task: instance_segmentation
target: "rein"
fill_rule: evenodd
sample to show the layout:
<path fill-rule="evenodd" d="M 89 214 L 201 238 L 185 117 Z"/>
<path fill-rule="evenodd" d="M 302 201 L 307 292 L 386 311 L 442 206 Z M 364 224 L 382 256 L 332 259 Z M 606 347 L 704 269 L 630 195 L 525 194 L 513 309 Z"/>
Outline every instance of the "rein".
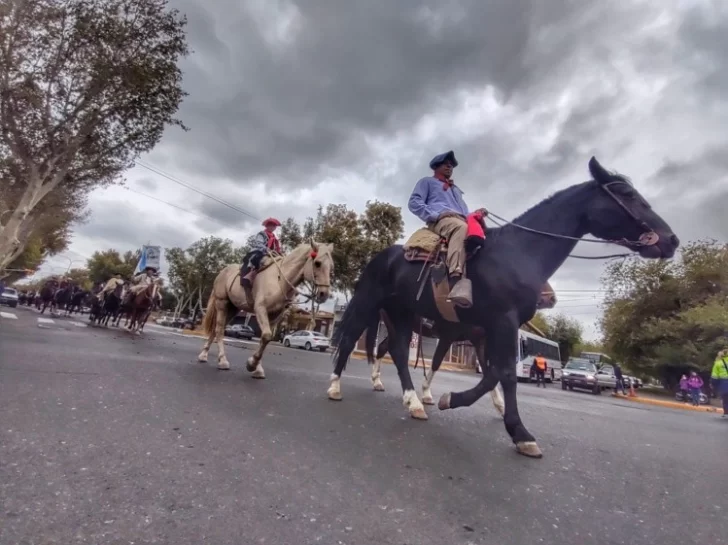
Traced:
<path fill-rule="evenodd" d="M 279 264 L 271 250 L 267 248 L 267 254 L 273 261 L 279 273 L 279 279 L 282 277 L 286 282 L 295 295 L 297 295 L 306 298 L 305 302 L 311 301 L 316 295 L 320 287 L 330 287 L 330 284 L 316 284 L 314 281 L 313 287 L 308 294 L 304 293 L 295 286 L 292 283 L 283 272 Z M 306 265 L 304 262 L 304 269 Z M 306 261 L 308 261 L 308 257 Z"/>
<path fill-rule="evenodd" d="M 583 238 L 557 234 L 538 230 L 514 223 L 489 211 L 488 216 L 503 223 L 494 222 L 497 226 L 510 225 L 525 231 L 554 238 L 577 241 L 578 242 L 585 242 L 637 247 L 650 246 L 656 244 L 659 238 L 655 231 L 651 229 L 647 223 L 636 216 L 607 186 L 619 183 L 628 183 L 627 181 L 617 180 L 598 186 L 604 191 L 626 212 L 629 217 L 637 222 L 645 231 L 637 241 L 630 241 L 625 239 L 617 240 L 605 240 L 593 238 Z M 579 259 L 595 260 L 632 257 L 633 253 L 623 253 L 619 254 L 612 254 L 600 256 L 586 256 L 571 254 L 568 257 Z"/>

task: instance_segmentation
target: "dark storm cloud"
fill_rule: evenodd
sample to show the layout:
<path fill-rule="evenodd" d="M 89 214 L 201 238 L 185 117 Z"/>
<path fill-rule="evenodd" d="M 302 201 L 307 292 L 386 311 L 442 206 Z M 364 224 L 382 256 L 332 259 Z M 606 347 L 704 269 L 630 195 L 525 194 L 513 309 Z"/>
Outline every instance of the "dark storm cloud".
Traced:
<path fill-rule="evenodd" d="M 683 52 L 685 56 L 685 67 L 691 68 L 700 81 L 699 89 L 715 98 L 724 99 L 728 90 L 728 39 L 728 10 L 725 5 L 719 2 L 714 2 L 711 9 L 707 9 L 703 6 L 694 7 L 685 17 L 681 26 L 680 36 Z"/>
<path fill-rule="evenodd" d="M 455 2 L 419 2 L 414 10 L 411 3 L 380 0 L 363 3 L 303 0 L 294 3 L 299 14 L 294 26 L 284 33 L 292 41 L 286 46 L 277 45 L 259 22 L 261 13 L 280 8 L 280 4 L 221 2 L 206 4 L 182 0 L 174 3 L 189 15 L 190 42 L 196 54 L 185 63 L 185 87 L 190 93 L 179 115 L 194 129 L 185 134 L 170 130 L 164 146 L 186 146 L 178 161 L 198 174 L 222 175 L 241 180 L 278 173 L 285 178 L 280 183 L 297 184 L 321 166 L 348 167 L 365 162 L 370 151 L 365 136 L 389 134 L 410 126 L 425 113 L 446 106 L 458 107 L 457 92 L 493 86 L 502 101 L 535 102 L 567 85 L 581 57 L 588 53 L 599 59 L 607 54 L 602 44 L 639 27 L 648 18 L 641 8 L 606 6 L 596 0 L 587 2 L 516 0 L 509 2 L 470 0 Z M 557 145 L 551 154 L 572 156 L 576 144 L 567 142 Z"/>

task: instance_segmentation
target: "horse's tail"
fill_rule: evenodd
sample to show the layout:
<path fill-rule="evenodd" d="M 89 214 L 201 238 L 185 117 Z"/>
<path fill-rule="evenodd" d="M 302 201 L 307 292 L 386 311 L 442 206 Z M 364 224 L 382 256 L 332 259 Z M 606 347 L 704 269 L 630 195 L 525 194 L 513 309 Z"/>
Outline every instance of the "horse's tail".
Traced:
<path fill-rule="evenodd" d="M 217 314 L 215 304 L 215 300 L 214 289 L 209 298 L 207 307 L 202 323 L 203 330 L 206 334 L 210 334 L 216 330 L 217 320 Z"/>
<path fill-rule="evenodd" d="M 333 356 L 337 361 L 341 350 L 346 351 L 350 353 L 365 330 L 371 329 L 375 339 L 378 325 L 380 307 L 387 293 L 389 281 L 388 271 L 393 251 L 401 251 L 400 247 L 390 247 L 377 254 L 366 266 L 361 274 L 352 297 L 346 308 L 341 321 L 333 336 L 332 342 L 336 347 Z"/>

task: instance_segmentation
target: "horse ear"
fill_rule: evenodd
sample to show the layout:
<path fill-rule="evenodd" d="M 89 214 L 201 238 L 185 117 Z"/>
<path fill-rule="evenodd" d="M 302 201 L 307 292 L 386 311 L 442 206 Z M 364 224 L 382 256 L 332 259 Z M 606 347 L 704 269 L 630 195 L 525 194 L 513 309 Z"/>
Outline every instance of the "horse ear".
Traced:
<path fill-rule="evenodd" d="M 319 250 L 318 245 L 312 237 L 310 240 L 310 244 L 313 251 L 316 252 Z"/>
<path fill-rule="evenodd" d="M 594 156 L 592 156 L 588 163 L 588 167 L 591 175 L 594 180 L 601 184 L 606 183 L 610 181 L 611 177 L 610 173 L 600 164 Z"/>

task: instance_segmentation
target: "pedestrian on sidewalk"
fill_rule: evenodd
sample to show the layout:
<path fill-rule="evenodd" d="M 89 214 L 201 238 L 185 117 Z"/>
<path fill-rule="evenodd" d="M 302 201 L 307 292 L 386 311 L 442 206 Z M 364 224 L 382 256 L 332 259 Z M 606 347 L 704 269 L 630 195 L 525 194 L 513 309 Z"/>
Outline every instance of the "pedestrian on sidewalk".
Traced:
<path fill-rule="evenodd" d="M 700 406 L 700 399 L 701 389 L 703 385 L 703 380 L 699 377 L 695 371 L 691 371 L 690 376 L 688 379 L 688 386 L 691 396 L 692 401 L 692 405 L 696 406 Z"/>
<path fill-rule="evenodd" d="M 681 377 L 679 384 L 679 389 L 683 399 L 684 403 L 688 403 L 690 396 L 688 382 L 688 377 L 684 373 Z"/>
<path fill-rule="evenodd" d="M 718 353 L 712 370 L 711 377 L 715 390 L 722 397 L 723 411 L 723 418 L 728 418 L 728 350 L 723 350 Z"/>
<path fill-rule="evenodd" d="M 627 395 L 624 378 L 622 372 L 621 367 L 618 363 L 614 363 L 613 368 L 616 381 L 614 395 L 616 396 L 619 390 L 621 389 L 623 395 Z"/>

